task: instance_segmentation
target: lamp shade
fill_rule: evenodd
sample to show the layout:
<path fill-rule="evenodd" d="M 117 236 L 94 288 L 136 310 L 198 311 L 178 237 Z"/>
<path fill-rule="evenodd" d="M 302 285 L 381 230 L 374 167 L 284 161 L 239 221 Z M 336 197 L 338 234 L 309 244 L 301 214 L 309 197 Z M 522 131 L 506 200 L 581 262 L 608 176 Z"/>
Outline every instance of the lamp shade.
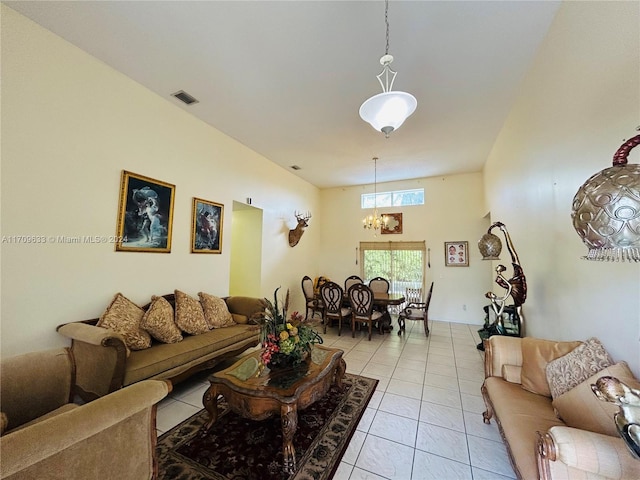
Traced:
<path fill-rule="evenodd" d="M 640 165 L 627 165 L 627 155 L 632 148 L 640 144 L 640 134 L 621 146 L 614 158 L 613 166 L 596 173 L 580 187 L 573 200 L 572 219 L 575 230 L 589 249 L 588 255 L 584 258 L 588 260 L 623 261 L 640 261 Z"/>
<path fill-rule="evenodd" d="M 416 109 L 417 105 L 417 101 L 415 97 L 409 93 L 398 91 L 390 91 L 378 94 L 370 98 L 363 103 L 360 108 L 359 113 L 362 119 L 368 123 L 376 130 L 388 134 L 400 127 L 403 123 Z"/>
<path fill-rule="evenodd" d="M 500 260 L 499 256 L 501 252 L 502 248 L 502 244 L 499 238 L 494 234 L 488 232 L 482 236 L 478 243 L 479 250 L 483 257 L 483 260 Z"/>

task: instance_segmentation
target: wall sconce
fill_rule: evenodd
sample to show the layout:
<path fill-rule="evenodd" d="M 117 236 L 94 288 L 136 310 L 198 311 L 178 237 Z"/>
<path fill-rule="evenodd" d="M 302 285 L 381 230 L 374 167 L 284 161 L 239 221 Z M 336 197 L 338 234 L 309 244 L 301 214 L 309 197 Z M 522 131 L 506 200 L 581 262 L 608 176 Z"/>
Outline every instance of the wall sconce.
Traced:
<path fill-rule="evenodd" d="M 571 216 L 575 230 L 589 249 L 588 255 L 582 258 L 587 260 L 640 262 L 640 165 L 627 163 L 627 158 L 631 149 L 640 144 L 640 134 L 620 145 L 613 158 L 613 166 L 602 170 L 591 177 L 579 188 L 573 200 Z"/>

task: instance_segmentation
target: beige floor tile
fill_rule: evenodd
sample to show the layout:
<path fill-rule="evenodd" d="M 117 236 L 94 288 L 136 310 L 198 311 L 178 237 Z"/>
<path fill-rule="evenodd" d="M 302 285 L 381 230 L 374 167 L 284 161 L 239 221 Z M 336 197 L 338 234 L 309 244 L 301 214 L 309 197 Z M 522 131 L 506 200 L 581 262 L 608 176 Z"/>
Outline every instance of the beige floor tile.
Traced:
<path fill-rule="evenodd" d="M 415 420 L 419 420 L 421 402 L 420 400 L 390 393 L 385 393 L 377 409 L 383 411 Z"/>
<path fill-rule="evenodd" d="M 472 465 L 483 470 L 494 472 L 507 477 L 516 477 L 508 459 L 505 446 L 502 442 L 495 442 L 481 438 L 470 436 L 468 438 L 469 451 Z"/>
<path fill-rule="evenodd" d="M 436 404 L 428 402 L 422 402 L 419 421 L 462 432 L 465 432 L 465 425 L 462 410 L 448 406 Z"/>
<path fill-rule="evenodd" d="M 391 480 L 406 480 L 411 478 L 414 449 L 410 447 L 378 437 L 368 434 L 356 463 L 356 467 L 367 472 L 373 472 L 380 477 Z M 358 478 L 377 478 L 375 477 L 355 477 Z"/>
<path fill-rule="evenodd" d="M 470 464 L 467 443 L 467 438 L 464 433 L 425 423 L 420 422 L 418 426 L 418 433 L 416 445 L 417 449 L 453 460 L 461 463 Z"/>
<path fill-rule="evenodd" d="M 414 458 L 412 480 L 472 480 L 471 469 L 469 465 L 451 460 L 446 458 L 418 450 L 416 450 Z"/>
<path fill-rule="evenodd" d="M 373 435 L 405 445 L 415 448 L 416 435 L 417 431 L 418 421 L 383 411 L 378 410 L 368 432 L 369 435 Z"/>

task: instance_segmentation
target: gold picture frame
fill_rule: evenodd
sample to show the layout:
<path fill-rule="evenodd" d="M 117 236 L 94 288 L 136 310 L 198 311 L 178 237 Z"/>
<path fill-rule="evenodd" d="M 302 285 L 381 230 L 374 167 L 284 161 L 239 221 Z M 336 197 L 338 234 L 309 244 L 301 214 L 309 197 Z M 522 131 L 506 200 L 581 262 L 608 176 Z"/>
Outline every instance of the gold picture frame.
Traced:
<path fill-rule="evenodd" d="M 121 176 L 120 196 L 115 247 L 116 251 L 167 253 L 171 252 L 172 227 L 175 192 L 175 185 L 123 170 Z"/>
<path fill-rule="evenodd" d="M 224 209 L 224 205 L 222 204 L 193 197 L 191 240 L 191 253 L 196 253 L 219 254 L 222 252 L 222 240 Z"/>
<path fill-rule="evenodd" d="M 444 252 L 445 256 L 445 267 L 469 267 L 469 256 L 468 241 L 451 241 L 449 242 L 445 242 L 445 248 Z"/>
<path fill-rule="evenodd" d="M 389 213 L 382 215 L 388 217 L 388 222 L 381 225 L 381 234 L 403 234 L 403 213 Z"/>

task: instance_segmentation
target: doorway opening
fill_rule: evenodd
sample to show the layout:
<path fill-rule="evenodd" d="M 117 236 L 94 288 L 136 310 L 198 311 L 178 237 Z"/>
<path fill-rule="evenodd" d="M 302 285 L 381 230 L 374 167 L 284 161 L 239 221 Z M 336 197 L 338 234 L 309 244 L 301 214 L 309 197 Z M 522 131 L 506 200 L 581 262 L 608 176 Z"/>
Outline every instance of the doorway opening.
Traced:
<path fill-rule="evenodd" d="M 261 294 L 262 235 L 263 211 L 258 208 L 239 202 L 234 201 L 232 211 L 232 224 L 229 291 L 230 296 L 248 296 L 260 298 Z"/>

